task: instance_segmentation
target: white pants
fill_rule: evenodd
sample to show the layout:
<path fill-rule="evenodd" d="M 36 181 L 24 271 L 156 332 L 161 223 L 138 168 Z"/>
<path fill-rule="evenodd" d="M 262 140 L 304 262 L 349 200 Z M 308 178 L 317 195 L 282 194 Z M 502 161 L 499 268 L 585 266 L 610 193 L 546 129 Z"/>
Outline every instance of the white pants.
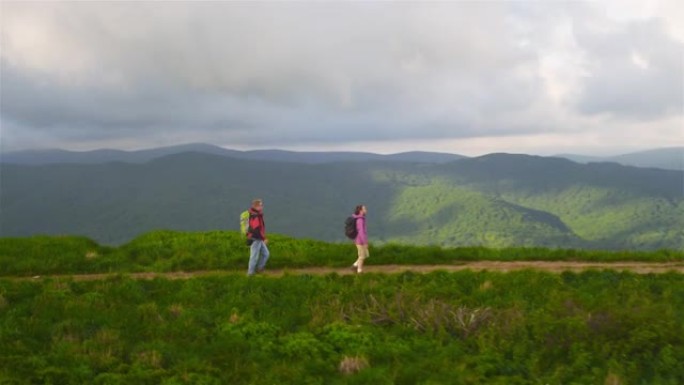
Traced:
<path fill-rule="evenodd" d="M 369 254 L 368 245 L 358 245 L 357 243 L 356 248 L 357 246 L 358 257 L 355 263 L 353 265 L 357 267 L 357 272 L 362 272 L 364 260 L 369 257 Z"/>

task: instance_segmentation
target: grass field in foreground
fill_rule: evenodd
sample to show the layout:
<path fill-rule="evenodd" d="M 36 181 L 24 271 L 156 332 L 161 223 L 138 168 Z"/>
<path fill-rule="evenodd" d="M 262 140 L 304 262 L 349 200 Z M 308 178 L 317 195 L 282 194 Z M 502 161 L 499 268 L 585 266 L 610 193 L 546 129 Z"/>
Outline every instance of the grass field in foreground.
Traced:
<path fill-rule="evenodd" d="M 458 273 L 338 275 L 317 276 L 303 275 L 246 278 L 242 273 L 182 280 L 136 280 L 120 276 L 96 281 L 49 279 L 42 281 L 20 281 L 0 279 L 0 383 L 11 384 L 511 384 L 684 384 L 684 274 L 641 275 L 608 271 L 554 274 L 529 271 L 505 273 L 463 271 Z"/>

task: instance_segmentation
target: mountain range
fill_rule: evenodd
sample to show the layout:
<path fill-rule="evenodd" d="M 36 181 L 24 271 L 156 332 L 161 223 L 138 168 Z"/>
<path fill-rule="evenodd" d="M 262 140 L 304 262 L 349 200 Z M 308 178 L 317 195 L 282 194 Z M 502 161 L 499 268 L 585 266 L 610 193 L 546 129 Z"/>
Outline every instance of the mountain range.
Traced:
<path fill-rule="evenodd" d="M 363 152 L 301 152 L 278 150 L 263 150 L 241 151 L 228 149 L 208 144 L 197 143 L 169 147 L 132 151 L 106 149 L 80 152 L 57 149 L 37 150 L 29 150 L 5 153 L 0 156 L 0 162 L 16 164 L 52 164 L 61 163 L 94 164 L 111 162 L 144 163 L 165 156 L 190 152 L 194 152 L 241 159 L 317 164 L 341 161 L 377 161 L 381 160 L 407 162 L 443 163 L 464 158 L 464 156 L 453 154 L 418 151 L 386 155 Z"/>
<path fill-rule="evenodd" d="M 641 168 L 613 163 L 577 163 L 563 158 L 505 154 L 494 154 L 471 158 L 423 153 L 409 153 L 392 156 L 358 153 L 295 153 L 275 151 L 241 152 L 236 157 L 228 150 L 208 146 L 209 151 L 184 151 L 161 154 L 169 148 L 136 153 L 127 161 L 85 161 L 66 163 L 36 162 L 12 163 L 4 159 L 0 166 L 0 236 L 25 236 L 37 234 L 81 234 L 107 244 L 121 244 L 146 231 L 160 228 L 182 230 L 238 229 L 238 216 L 255 196 L 264 199 L 268 231 L 292 236 L 344 242 L 343 222 L 355 205 L 362 202 L 369 207 L 368 222 L 371 241 L 451 246 L 480 245 L 495 247 L 532 246 L 575 248 L 630 249 L 684 249 L 684 171 L 653 168 Z"/>
<path fill-rule="evenodd" d="M 242 159 L 276 161 L 316 164 L 344 161 L 389 161 L 431 163 L 445 163 L 465 158 L 465 156 L 456 154 L 417 151 L 386 155 L 363 152 L 301 152 L 278 150 L 263 150 L 239 151 L 202 143 L 189 144 L 133 151 L 106 149 L 87 151 L 70 151 L 58 149 L 30 150 L 0 153 L 0 162 L 15 164 L 50 164 L 63 163 L 92 164 L 112 162 L 143 163 L 165 156 L 189 152 L 195 152 Z M 614 156 L 590 156 L 570 154 L 561 154 L 553 156 L 571 160 L 578 163 L 590 163 L 609 162 L 638 167 L 684 170 L 684 147 L 673 147 L 657 149 Z"/>
<path fill-rule="evenodd" d="M 684 147 L 673 147 L 669 148 L 662 148 L 614 156 L 604 157 L 597 157 L 567 154 L 557 155 L 557 157 L 565 158 L 580 163 L 605 162 L 611 162 L 631 166 L 649 168 L 656 168 L 676 170 L 684 170 Z"/>

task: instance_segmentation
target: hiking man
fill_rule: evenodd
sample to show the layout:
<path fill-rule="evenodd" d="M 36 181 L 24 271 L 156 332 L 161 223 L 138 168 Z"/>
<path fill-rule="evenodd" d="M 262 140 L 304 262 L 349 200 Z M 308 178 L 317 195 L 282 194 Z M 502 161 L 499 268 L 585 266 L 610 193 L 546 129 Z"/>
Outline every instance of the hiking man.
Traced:
<path fill-rule="evenodd" d="M 364 260 L 369 257 L 368 242 L 366 223 L 366 217 L 367 209 L 365 205 L 357 205 L 353 217 L 356 222 L 356 226 L 357 234 L 354 240 L 356 247 L 357 247 L 358 257 L 352 266 L 351 269 L 358 273 L 363 273 L 363 268 Z"/>
<path fill-rule="evenodd" d="M 250 255 L 247 274 L 251 276 L 258 272 L 263 272 L 270 255 L 267 245 L 268 241 L 266 237 L 265 226 L 263 215 L 263 201 L 260 199 L 254 199 L 249 210 L 249 218 L 247 234 L 248 243 L 251 242 L 250 249 Z"/>

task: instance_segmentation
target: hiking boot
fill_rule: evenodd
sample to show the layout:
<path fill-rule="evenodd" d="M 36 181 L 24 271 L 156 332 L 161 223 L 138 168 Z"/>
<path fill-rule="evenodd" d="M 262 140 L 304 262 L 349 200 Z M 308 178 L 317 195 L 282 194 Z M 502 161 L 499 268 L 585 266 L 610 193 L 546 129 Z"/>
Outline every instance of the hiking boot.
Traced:
<path fill-rule="evenodd" d="M 358 267 L 353 265 L 350 267 L 350 271 L 351 270 L 353 271 L 351 272 L 358 273 Z"/>

